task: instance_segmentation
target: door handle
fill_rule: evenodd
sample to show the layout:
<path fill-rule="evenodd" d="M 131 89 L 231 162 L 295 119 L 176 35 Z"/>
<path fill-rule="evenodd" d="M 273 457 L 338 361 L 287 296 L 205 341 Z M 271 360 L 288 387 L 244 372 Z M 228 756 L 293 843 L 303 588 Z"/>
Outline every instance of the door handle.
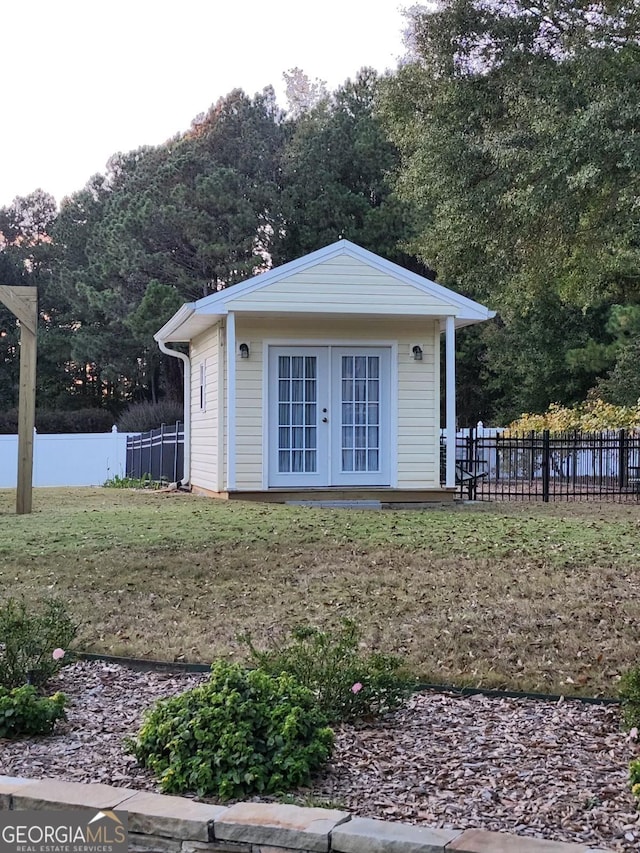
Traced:
<path fill-rule="evenodd" d="M 328 418 L 327 417 L 323 417 L 322 420 L 323 423 L 327 423 L 328 422 Z"/>

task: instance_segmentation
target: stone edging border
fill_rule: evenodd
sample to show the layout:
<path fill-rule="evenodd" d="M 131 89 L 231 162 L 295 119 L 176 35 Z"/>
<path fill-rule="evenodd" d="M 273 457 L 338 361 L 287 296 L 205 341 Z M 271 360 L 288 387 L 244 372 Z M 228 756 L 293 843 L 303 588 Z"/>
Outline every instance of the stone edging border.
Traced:
<path fill-rule="evenodd" d="M 227 807 L 197 802 L 190 799 L 98 784 L 86 784 L 49 779 L 36 780 L 17 777 L 0 776 L 0 810 L 52 809 L 115 810 L 128 812 L 129 850 L 135 853 L 296 853 L 460 853 L 606 853 L 601 850 L 579 844 L 558 842 L 481 830 L 443 830 L 357 817 L 339 810 L 264 803 L 237 803 Z"/>

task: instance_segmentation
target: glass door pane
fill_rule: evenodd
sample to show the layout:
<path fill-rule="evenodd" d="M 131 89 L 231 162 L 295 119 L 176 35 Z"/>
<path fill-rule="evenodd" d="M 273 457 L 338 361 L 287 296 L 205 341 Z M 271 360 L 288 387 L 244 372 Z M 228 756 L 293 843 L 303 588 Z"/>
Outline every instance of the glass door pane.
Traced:
<path fill-rule="evenodd" d="M 341 473 L 355 472 L 360 473 L 375 473 L 380 471 L 380 356 L 355 354 L 341 356 Z"/>
<path fill-rule="evenodd" d="M 317 473 L 317 356 L 296 355 L 278 355 L 278 427 L 277 431 L 278 443 L 278 473 Z"/>

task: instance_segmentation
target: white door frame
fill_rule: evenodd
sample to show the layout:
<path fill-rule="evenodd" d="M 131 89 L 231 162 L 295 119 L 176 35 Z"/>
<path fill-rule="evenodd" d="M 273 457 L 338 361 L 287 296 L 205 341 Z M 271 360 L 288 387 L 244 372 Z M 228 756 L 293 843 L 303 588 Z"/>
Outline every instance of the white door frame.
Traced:
<path fill-rule="evenodd" d="M 398 340 L 360 340 L 350 341 L 343 339 L 274 338 L 263 340 L 263 407 L 262 416 L 263 430 L 262 443 L 263 471 L 262 486 L 265 491 L 271 488 L 283 488 L 270 485 L 270 403 L 271 391 L 269 379 L 270 375 L 271 349 L 281 347 L 302 347 L 310 349 L 326 347 L 329 353 L 329 365 L 331 366 L 331 348 L 345 349 L 364 348 L 385 348 L 389 350 L 389 402 L 388 433 L 388 487 L 397 488 L 398 474 Z M 329 438 L 329 465 L 331 465 L 331 442 Z M 301 490 L 312 486 L 300 486 Z M 328 380 L 331 386 L 331 375 Z"/>
<path fill-rule="evenodd" d="M 264 425 L 268 437 L 265 464 L 269 472 L 269 486 L 273 488 L 326 488 L 330 477 L 329 456 L 329 433 L 331 425 L 327 414 L 330 406 L 330 368 L 328 348 L 311 346 L 273 346 L 268 350 L 268 364 L 267 393 L 271 396 L 272 404 L 268 408 Z M 279 388 L 281 380 L 288 384 L 287 400 L 301 408 L 301 423 L 293 423 L 291 409 L 288 409 L 287 426 L 282 425 L 289 438 L 285 445 L 291 454 L 301 453 L 302 466 L 306 464 L 305 444 L 309 437 L 305 435 L 307 429 L 315 430 L 315 436 L 310 449 L 315 455 L 315 470 L 283 473 L 278 468 L 280 433 L 279 403 L 283 402 L 287 410 L 287 402 L 281 401 Z M 297 376 L 297 381 L 302 382 L 301 396 L 297 400 L 291 399 L 292 386 L 287 380 L 295 380 L 294 376 L 280 377 L 279 360 L 283 357 L 315 358 L 315 376 L 310 378 L 306 376 Z M 293 444 L 293 435 L 289 428 L 301 429 L 301 445 L 295 450 Z M 305 388 L 308 380 L 316 383 L 312 400 L 307 400 Z M 307 423 L 307 406 L 310 401 L 315 419 Z M 292 462 L 293 456 L 288 460 Z"/>
<path fill-rule="evenodd" d="M 391 479 L 389 456 L 391 437 L 391 423 L 390 412 L 392 403 L 390 390 L 391 356 L 390 347 L 377 347 L 367 344 L 360 346 L 356 345 L 329 348 L 331 387 L 330 391 L 332 419 L 330 439 L 330 482 L 331 486 L 389 487 Z M 361 355 L 379 357 L 379 368 L 378 417 L 376 426 L 378 427 L 378 454 L 379 470 L 374 472 L 342 472 L 342 389 L 341 362 L 343 356 L 358 355 L 359 350 Z"/>

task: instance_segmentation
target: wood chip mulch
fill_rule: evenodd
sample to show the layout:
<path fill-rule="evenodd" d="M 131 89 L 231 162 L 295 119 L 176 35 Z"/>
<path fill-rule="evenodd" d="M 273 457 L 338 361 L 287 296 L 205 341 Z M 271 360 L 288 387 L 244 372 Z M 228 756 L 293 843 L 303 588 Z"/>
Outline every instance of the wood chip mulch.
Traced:
<path fill-rule="evenodd" d="M 571 841 L 627 853 L 640 850 L 640 815 L 628 786 L 628 763 L 640 754 L 638 742 L 620 729 L 618 708 L 567 701 L 553 703 L 531 700 L 497 699 L 478 696 L 464 698 L 438 693 L 415 694 L 404 708 L 371 725 L 343 726 L 336 733 L 336 747 L 329 769 L 309 791 L 301 792 L 301 801 L 317 805 L 323 800 L 359 815 L 445 828 L 480 828 L 562 841 Z M 135 671 L 99 662 L 80 662 L 62 670 L 54 686 L 69 695 L 68 721 L 59 725 L 52 737 L 0 742 L 0 774 L 30 777 L 47 777 L 82 782 L 97 782 L 140 789 L 158 790 L 152 777 L 122 750 L 122 738 L 136 733 L 143 710 L 159 698 L 178 693 L 202 681 L 203 676 Z"/>

